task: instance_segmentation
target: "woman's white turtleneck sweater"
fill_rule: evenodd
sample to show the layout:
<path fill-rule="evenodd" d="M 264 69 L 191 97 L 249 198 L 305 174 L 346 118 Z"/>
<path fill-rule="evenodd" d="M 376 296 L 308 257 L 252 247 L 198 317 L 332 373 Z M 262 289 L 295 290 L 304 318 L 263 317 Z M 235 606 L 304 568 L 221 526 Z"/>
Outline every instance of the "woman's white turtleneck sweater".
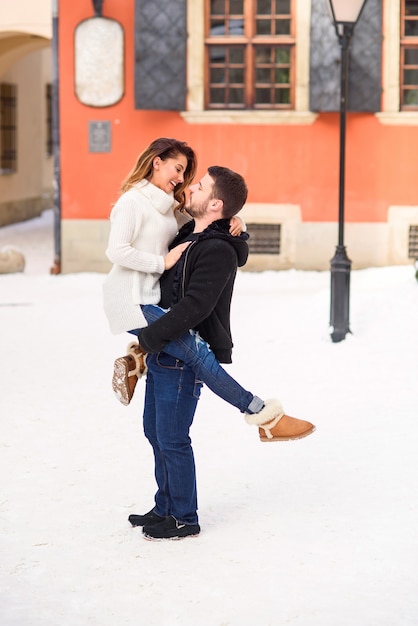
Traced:
<path fill-rule="evenodd" d="M 103 295 L 104 310 L 109 322 L 111 333 L 116 334 L 148 326 L 140 308 L 140 304 L 158 304 L 160 300 L 160 292 L 159 279 L 165 268 L 164 258 L 168 251 L 168 247 L 178 231 L 178 225 L 173 211 L 177 203 L 172 195 L 166 193 L 146 180 L 142 180 L 120 196 L 113 208 L 110 216 L 111 228 L 106 254 L 113 265 L 104 282 Z"/>

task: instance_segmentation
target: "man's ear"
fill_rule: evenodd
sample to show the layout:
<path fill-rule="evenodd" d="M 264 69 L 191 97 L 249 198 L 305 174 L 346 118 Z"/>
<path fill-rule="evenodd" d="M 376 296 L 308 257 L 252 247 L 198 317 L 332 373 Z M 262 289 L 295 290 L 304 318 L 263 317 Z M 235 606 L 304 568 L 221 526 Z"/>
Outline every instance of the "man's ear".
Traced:
<path fill-rule="evenodd" d="M 222 200 L 217 198 L 213 198 L 211 202 L 212 208 L 214 212 L 222 214 L 224 204 Z"/>

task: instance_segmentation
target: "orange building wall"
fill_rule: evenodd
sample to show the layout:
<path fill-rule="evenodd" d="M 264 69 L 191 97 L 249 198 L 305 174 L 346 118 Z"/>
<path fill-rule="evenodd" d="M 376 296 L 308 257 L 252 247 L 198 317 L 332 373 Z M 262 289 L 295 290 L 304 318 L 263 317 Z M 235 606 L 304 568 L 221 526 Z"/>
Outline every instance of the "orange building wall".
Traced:
<path fill-rule="evenodd" d="M 92 3 L 86 0 L 75 3 L 63 2 L 59 4 L 59 43 L 62 218 L 67 219 L 103 219 L 108 216 L 111 206 L 117 197 L 119 185 L 133 165 L 138 153 L 157 136 L 171 136 L 187 141 L 197 152 L 200 164 L 198 176 L 204 175 L 207 166 L 214 164 L 227 165 L 243 174 L 249 186 L 249 203 L 290 203 L 301 205 L 303 221 L 318 222 L 336 221 L 338 214 L 339 138 L 339 114 L 321 114 L 311 126 L 290 126 L 187 124 L 177 112 L 138 111 L 134 109 L 134 2 L 130 0 L 105 0 L 103 16 L 117 19 L 125 29 L 125 96 L 118 105 L 102 108 L 87 107 L 78 101 L 74 93 L 74 31 L 79 22 L 93 16 Z M 386 222 L 388 206 L 417 204 L 417 163 L 418 127 L 384 126 L 372 114 L 347 114 L 345 218 L 347 222 Z M 112 152 L 102 154 L 88 153 L 88 121 L 106 120 L 112 123 Z"/>

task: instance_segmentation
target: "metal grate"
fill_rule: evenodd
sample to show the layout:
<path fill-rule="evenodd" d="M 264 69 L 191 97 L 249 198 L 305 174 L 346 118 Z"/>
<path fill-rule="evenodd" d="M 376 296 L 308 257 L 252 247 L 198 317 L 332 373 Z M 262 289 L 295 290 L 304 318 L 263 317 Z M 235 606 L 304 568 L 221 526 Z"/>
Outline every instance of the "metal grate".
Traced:
<path fill-rule="evenodd" d="M 409 252 L 408 256 L 411 258 L 418 259 L 418 225 L 409 225 Z"/>
<path fill-rule="evenodd" d="M 281 244 L 281 224 L 256 224 L 252 223 L 247 225 L 247 230 L 250 237 L 248 241 L 250 254 L 273 254 L 277 255 L 280 254 Z"/>

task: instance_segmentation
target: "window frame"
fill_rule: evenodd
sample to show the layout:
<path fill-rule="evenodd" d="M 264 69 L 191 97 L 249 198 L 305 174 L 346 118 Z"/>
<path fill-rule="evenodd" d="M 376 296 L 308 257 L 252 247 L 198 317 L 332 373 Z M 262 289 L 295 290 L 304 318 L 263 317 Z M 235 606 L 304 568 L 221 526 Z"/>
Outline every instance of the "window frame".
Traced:
<path fill-rule="evenodd" d="M 412 19 L 411 17 L 406 15 L 406 0 L 401 0 L 400 5 L 400 46 L 399 91 L 399 95 L 400 111 L 418 111 L 418 102 L 415 104 L 405 104 L 405 97 L 407 92 L 413 89 L 418 91 L 418 82 L 415 84 L 409 83 L 405 83 L 404 77 L 405 75 L 405 69 L 409 67 L 405 64 L 405 53 L 407 49 L 412 50 L 416 50 L 418 55 L 418 36 L 408 36 L 405 34 L 406 28 L 406 21 Z M 412 68 L 418 72 L 418 64 L 415 64 Z M 413 21 L 418 21 L 418 15 L 412 17 Z"/>
<path fill-rule="evenodd" d="M 212 111 L 295 111 L 295 81 L 296 49 L 297 40 L 296 33 L 296 0 L 290 0 L 290 11 L 289 15 L 290 23 L 290 33 L 285 35 L 256 35 L 256 0 L 243 0 L 244 30 L 243 35 L 224 35 L 210 36 L 210 0 L 205 0 L 204 5 L 204 110 Z M 210 48 L 215 45 L 232 47 L 240 45 L 245 46 L 244 57 L 245 74 L 244 79 L 244 101 L 241 106 L 225 103 L 216 104 L 210 102 Z M 270 47 L 290 47 L 289 72 L 289 103 L 264 104 L 256 102 L 255 58 L 256 48 L 263 45 Z M 270 86 L 279 83 L 269 83 Z"/>

